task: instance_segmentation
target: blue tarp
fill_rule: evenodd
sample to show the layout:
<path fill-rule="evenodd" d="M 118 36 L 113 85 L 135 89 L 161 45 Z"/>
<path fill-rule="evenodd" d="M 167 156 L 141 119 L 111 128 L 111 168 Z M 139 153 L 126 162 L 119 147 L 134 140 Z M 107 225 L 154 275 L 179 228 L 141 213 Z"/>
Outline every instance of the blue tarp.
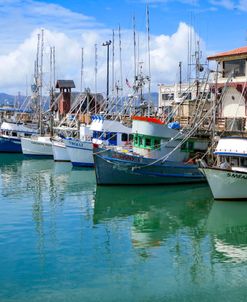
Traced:
<path fill-rule="evenodd" d="M 181 127 L 179 123 L 180 122 L 172 122 L 168 124 L 168 128 L 173 129 L 179 130 Z"/>

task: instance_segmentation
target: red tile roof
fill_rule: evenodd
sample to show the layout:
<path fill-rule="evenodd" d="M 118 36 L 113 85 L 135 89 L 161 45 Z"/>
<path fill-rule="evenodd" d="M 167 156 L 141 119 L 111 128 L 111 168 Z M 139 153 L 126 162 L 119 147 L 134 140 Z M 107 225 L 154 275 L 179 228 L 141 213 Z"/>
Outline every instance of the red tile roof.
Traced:
<path fill-rule="evenodd" d="M 246 54 L 247 56 L 247 46 L 243 46 L 245 47 L 236 48 L 236 49 L 225 52 L 223 52 L 207 57 L 208 60 L 214 60 L 222 57 L 235 56 Z"/>

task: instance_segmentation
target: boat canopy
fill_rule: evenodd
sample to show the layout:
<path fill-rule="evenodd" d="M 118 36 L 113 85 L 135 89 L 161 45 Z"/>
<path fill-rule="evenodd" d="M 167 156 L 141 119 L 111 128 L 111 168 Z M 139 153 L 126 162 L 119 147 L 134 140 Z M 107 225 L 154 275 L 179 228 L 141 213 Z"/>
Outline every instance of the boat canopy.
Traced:
<path fill-rule="evenodd" d="M 229 156 L 236 156 L 247 157 L 247 140 L 246 138 L 232 137 L 230 138 L 223 138 L 219 140 L 218 144 L 214 153 L 214 154 L 218 155 Z"/>
<path fill-rule="evenodd" d="M 128 134 L 132 133 L 132 129 L 123 125 L 121 122 L 112 120 L 98 119 L 93 119 L 91 125 L 90 129 L 93 131 L 109 132 L 118 133 L 124 133 Z"/>

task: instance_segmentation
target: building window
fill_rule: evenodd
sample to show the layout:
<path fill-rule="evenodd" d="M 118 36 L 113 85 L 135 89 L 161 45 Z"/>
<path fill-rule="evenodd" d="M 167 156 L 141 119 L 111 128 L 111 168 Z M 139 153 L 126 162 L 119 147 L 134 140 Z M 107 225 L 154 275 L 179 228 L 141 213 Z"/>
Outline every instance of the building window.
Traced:
<path fill-rule="evenodd" d="M 239 60 L 224 61 L 223 64 L 223 77 L 227 78 L 233 70 L 234 73 L 234 76 L 237 77 L 245 76 L 245 66 L 246 62 L 245 59 L 237 59 Z"/>
<path fill-rule="evenodd" d="M 165 101 L 170 100 L 174 100 L 174 93 L 165 93 L 163 94 L 162 95 L 162 100 Z"/>

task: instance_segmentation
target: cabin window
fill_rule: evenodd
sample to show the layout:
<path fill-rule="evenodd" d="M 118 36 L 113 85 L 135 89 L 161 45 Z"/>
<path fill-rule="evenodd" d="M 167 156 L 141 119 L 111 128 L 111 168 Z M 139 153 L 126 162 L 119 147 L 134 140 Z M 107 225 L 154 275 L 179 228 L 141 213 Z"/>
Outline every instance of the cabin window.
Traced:
<path fill-rule="evenodd" d="M 133 141 L 133 134 L 129 134 L 129 141 Z"/>
<path fill-rule="evenodd" d="M 145 147 L 145 141 L 144 137 L 140 137 L 139 139 L 139 143 L 140 147 Z"/>
<path fill-rule="evenodd" d="M 161 143 L 160 145 L 161 140 L 159 139 L 154 139 L 154 148 L 156 149 L 160 149 Z"/>
<path fill-rule="evenodd" d="M 194 142 L 190 141 L 185 142 L 183 145 L 182 143 L 181 150 L 181 151 L 188 152 L 193 152 L 194 150 Z"/>
<path fill-rule="evenodd" d="M 16 132 L 12 132 L 12 136 L 15 137 L 17 137 L 17 133 Z"/>
<path fill-rule="evenodd" d="M 246 62 L 245 59 L 237 59 L 239 60 L 224 61 L 223 64 L 223 77 L 227 78 L 230 74 L 233 70 L 234 72 L 234 76 L 237 77 L 245 76 L 245 66 Z"/>
<path fill-rule="evenodd" d="M 138 135 L 134 135 L 134 145 L 137 146 L 139 145 L 139 139 Z"/>
<path fill-rule="evenodd" d="M 151 139 L 150 138 L 146 138 L 145 141 L 145 146 L 146 148 L 150 148 L 151 146 Z"/>
<path fill-rule="evenodd" d="M 117 145 L 117 134 L 115 133 L 108 133 L 109 136 L 108 140 L 109 138 L 109 144 L 113 145 Z"/>
<path fill-rule="evenodd" d="M 123 142 L 127 142 L 128 140 L 128 134 L 124 133 L 122 133 L 121 138 L 121 139 Z"/>

